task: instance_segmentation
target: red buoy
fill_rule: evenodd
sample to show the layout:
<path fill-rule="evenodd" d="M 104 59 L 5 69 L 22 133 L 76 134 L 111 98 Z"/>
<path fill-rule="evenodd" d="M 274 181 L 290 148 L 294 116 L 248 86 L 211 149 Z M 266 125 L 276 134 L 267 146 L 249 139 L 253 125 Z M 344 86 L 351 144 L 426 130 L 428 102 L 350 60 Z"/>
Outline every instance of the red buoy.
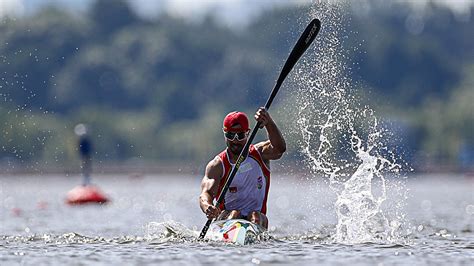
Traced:
<path fill-rule="evenodd" d="M 109 200 L 97 187 L 90 185 L 86 185 L 88 186 L 77 186 L 68 192 L 67 195 L 66 201 L 68 204 L 75 205 L 91 203 L 97 203 L 102 204 L 108 202 Z"/>

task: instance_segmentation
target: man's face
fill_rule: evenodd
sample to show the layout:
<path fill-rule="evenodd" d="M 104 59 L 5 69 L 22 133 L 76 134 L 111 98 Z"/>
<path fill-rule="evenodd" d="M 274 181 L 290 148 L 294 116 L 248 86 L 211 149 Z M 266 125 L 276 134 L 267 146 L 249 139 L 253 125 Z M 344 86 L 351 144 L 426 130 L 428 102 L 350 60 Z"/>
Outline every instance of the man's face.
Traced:
<path fill-rule="evenodd" d="M 248 131 L 240 131 L 232 132 L 234 131 L 230 131 L 228 132 L 224 132 L 226 143 L 227 146 L 231 153 L 235 155 L 239 155 L 241 152 L 246 143 L 248 136 Z"/>

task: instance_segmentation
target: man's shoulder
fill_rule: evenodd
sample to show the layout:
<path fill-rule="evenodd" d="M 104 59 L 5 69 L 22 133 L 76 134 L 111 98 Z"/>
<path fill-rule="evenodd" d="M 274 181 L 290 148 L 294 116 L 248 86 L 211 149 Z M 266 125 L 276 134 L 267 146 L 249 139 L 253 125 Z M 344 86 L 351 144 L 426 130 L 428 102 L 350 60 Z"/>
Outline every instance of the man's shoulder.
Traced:
<path fill-rule="evenodd" d="M 216 155 L 215 157 L 208 162 L 208 167 L 213 167 L 220 166 L 222 163 L 222 161 L 219 155 Z"/>
<path fill-rule="evenodd" d="M 221 175 L 222 177 L 223 169 L 222 162 L 220 157 L 218 156 L 216 156 L 207 164 L 206 169 L 206 176 L 211 179 L 220 179 Z"/>
<path fill-rule="evenodd" d="M 207 163 L 207 167 L 209 170 L 214 169 L 221 169 L 222 167 L 222 160 L 219 155 L 216 155 L 214 158 Z"/>

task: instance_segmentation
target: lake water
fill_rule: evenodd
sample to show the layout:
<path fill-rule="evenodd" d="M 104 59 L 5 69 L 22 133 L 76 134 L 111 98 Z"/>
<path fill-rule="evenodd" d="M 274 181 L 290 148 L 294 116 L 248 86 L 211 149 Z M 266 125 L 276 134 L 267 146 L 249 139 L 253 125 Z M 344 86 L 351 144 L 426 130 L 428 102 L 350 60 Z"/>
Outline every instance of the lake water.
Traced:
<path fill-rule="evenodd" d="M 318 179 L 308 182 L 293 176 L 273 176 L 269 201 L 270 240 L 246 246 L 197 241 L 196 236 L 206 221 L 197 204 L 200 176 L 171 175 L 151 176 L 95 176 L 93 181 L 113 200 L 107 205 L 69 206 L 64 203 L 65 194 L 80 182 L 80 177 L 48 176 L 0 176 L 0 265 L 120 265 L 171 264 L 175 265 L 220 264 L 250 265 L 266 264 L 375 265 L 414 264 L 423 265 L 474 265 L 474 178 L 451 175 L 414 176 L 407 179 L 404 189 L 408 191 L 408 199 L 404 200 L 400 193 L 392 193 L 388 184 L 387 202 L 402 202 L 404 216 L 400 222 L 404 224 L 397 238 L 357 243 L 338 242 L 335 237 L 337 220 L 334 207 L 336 196 L 324 181 Z M 164 234 L 163 222 L 177 229 L 178 235 Z M 388 203 L 385 213 L 390 216 Z"/>

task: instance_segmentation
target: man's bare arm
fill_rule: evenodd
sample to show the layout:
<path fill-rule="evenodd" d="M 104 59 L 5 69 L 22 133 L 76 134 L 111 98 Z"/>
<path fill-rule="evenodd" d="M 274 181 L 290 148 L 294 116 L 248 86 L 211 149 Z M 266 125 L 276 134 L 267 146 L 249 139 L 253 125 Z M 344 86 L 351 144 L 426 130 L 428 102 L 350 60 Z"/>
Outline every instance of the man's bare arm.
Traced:
<path fill-rule="evenodd" d="M 262 127 L 265 127 L 269 140 L 259 143 L 255 145 L 257 149 L 261 152 L 263 160 L 267 162 L 270 160 L 276 160 L 281 158 L 283 154 L 286 150 L 286 143 L 281 133 L 276 124 L 271 117 L 268 112 L 266 112 L 264 108 L 260 108 L 255 115 L 255 119 L 262 124 Z"/>
<path fill-rule="evenodd" d="M 201 209 L 206 215 L 209 218 L 216 218 L 220 214 L 220 210 L 213 206 L 213 200 L 217 192 L 218 186 L 223 173 L 222 165 L 220 160 L 217 157 L 210 161 L 206 167 L 205 174 L 201 183 L 201 193 L 199 197 L 199 201 Z"/>

